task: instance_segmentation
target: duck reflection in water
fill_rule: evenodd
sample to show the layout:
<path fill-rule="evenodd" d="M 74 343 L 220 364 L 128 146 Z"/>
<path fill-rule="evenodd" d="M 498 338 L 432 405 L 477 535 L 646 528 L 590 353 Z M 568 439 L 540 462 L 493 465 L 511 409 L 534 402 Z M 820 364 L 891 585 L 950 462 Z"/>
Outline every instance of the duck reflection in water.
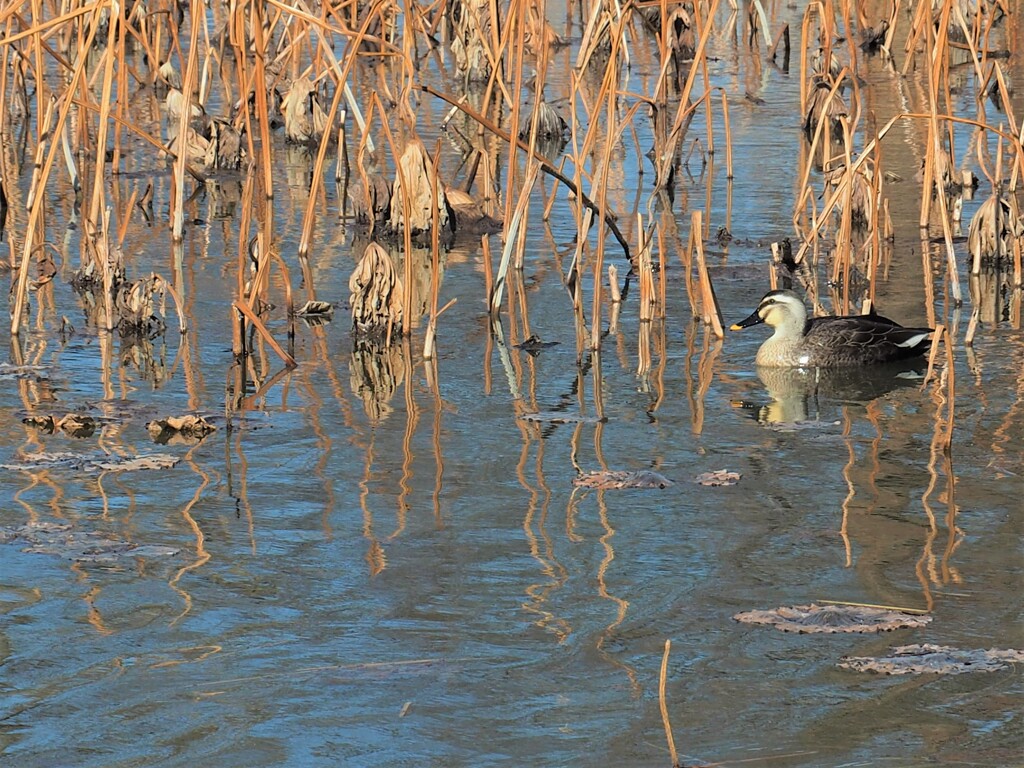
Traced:
<path fill-rule="evenodd" d="M 765 323 L 774 329 L 773 335 L 761 345 L 756 357 L 757 371 L 773 402 L 766 406 L 740 404 L 755 411 L 761 423 L 797 425 L 818 419 L 819 397 L 837 404 L 864 404 L 898 387 L 920 380 L 924 366 L 922 355 L 929 349 L 933 328 L 906 327 L 873 312 L 867 315 L 808 317 L 802 298 L 792 290 L 774 290 L 765 294 L 752 314 L 731 327 L 735 331 Z"/>
<path fill-rule="evenodd" d="M 867 368 L 790 368 L 766 366 L 757 366 L 757 373 L 771 401 L 767 403 L 743 400 L 734 402 L 735 406 L 742 408 L 764 425 L 795 428 L 823 424 L 822 411 L 829 412 L 837 406 L 852 405 L 862 406 L 899 388 L 919 385 L 925 374 L 925 366 L 921 363 L 916 366 L 906 365 L 886 365 Z"/>

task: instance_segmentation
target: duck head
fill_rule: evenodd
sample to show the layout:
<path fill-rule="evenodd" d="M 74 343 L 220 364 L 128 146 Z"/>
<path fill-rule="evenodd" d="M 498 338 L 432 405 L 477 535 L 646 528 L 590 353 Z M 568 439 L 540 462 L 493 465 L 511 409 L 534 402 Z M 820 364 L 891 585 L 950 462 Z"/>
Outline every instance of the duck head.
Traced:
<path fill-rule="evenodd" d="M 730 330 L 737 331 L 763 323 L 767 324 L 778 331 L 789 332 L 797 334 L 802 333 L 807 317 L 805 305 L 800 297 L 794 292 L 790 290 L 774 290 L 765 294 L 755 311 L 746 318 L 732 325 Z"/>

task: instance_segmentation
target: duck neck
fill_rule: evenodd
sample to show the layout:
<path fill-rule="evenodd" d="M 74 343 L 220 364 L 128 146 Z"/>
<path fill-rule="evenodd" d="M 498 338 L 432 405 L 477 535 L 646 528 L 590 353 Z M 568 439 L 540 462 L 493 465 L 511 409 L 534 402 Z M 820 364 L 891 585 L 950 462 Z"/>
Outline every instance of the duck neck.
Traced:
<path fill-rule="evenodd" d="M 801 347 L 804 335 L 805 317 L 787 316 L 781 323 L 775 326 L 773 335 L 763 343 L 756 356 L 757 365 L 776 366 L 798 366 L 804 364 L 801 360 Z"/>

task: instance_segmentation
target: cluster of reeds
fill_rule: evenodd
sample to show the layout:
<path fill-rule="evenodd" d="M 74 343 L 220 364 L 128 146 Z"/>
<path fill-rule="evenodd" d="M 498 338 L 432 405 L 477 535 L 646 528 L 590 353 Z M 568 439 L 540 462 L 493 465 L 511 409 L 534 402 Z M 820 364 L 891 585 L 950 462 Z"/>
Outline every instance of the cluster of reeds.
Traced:
<path fill-rule="evenodd" d="M 487 289 L 492 312 L 498 312 L 509 269 L 520 269 L 540 172 L 557 180 L 541 215 L 547 219 L 554 204 L 569 204 L 579 247 L 567 276 L 585 347 L 597 349 L 604 330 L 606 240 L 611 235 L 632 269 L 657 269 L 657 255 L 643 268 L 636 258 L 648 245 L 622 231 L 607 196 L 610 174 L 630 135 L 640 158 L 635 120 L 649 119 L 656 193 L 671 195 L 688 126 L 702 108 L 709 128 L 702 140 L 704 160 L 715 152 L 712 111 L 727 111 L 726 95 L 711 88 L 705 52 L 718 3 L 647 3 L 638 8 L 597 1 L 579 7 L 585 30 L 560 114 L 546 94 L 552 58 L 567 43 L 549 22 L 543 2 L 397 3 L 238 3 L 61 4 L 25 0 L 4 6 L 0 47 L 0 132 L 23 136 L 31 164 L 7 152 L 0 168 L 0 202 L 26 211 L 23 225 L 9 231 L 12 265 L 16 268 L 11 331 L 18 336 L 32 301 L 32 266 L 42 275 L 55 188 L 73 189 L 81 234 L 76 255 L 75 285 L 98 307 L 95 322 L 101 332 L 140 327 L 141 283 L 181 292 L 174 276 L 139 276 L 122 247 L 136 217 L 171 232 L 174 271 L 179 270 L 195 197 L 238 185 L 237 290 L 233 304 L 235 353 L 243 356 L 260 336 L 290 366 L 293 355 L 271 334 L 272 306 L 285 306 L 288 318 L 324 311 L 308 262 L 316 228 L 335 224 L 322 216 L 324 186 L 333 169 L 340 215 L 366 233 L 367 253 L 352 275 L 356 333 L 376 333 L 386 345 L 394 334 L 411 335 L 419 316 L 426 313 L 425 351 L 432 354 L 445 249 L 455 236 L 501 229 L 502 258 Z M 294 263 L 283 255 L 275 228 L 276 155 L 291 145 L 309 153 L 309 188 L 296 257 L 306 301 L 292 296 Z M 463 144 L 454 170 L 438 144 L 429 150 L 419 108 L 424 100 L 454 105 L 445 127 Z M 661 67 L 648 93 L 632 94 L 627 83 L 631 43 L 639 31 L 655 46 Z M 164 167 L 169 184 L 165 209 L 153 210 L 154 183 L 136 182 L 139 169 Z M 451 54 L 460 88 L 447 91 L 435 85 L 439 45 Z M 592 296 L 588 313 L 582 306 L 585 277 Z M 283 286 L 283 296 L 269 297 L 271 284 Z M 27 164 L 34 168 L 31 179 L 18 176 Z M 427 285 L 426 296 L 411 287 L 418 281 Z"/>
<path fill-rule="evenodd" d="M 101 332 L 160 329 L 160 292 L 182 293 L 178 277 L 195 197 L 237 187 L 237 286 L 232 308 L 235 353 L 243 357 L 260 337 L 291 367 L 293 351 L 271 329 L 296 317 L 327 318 L 333 306 L 320 300 L 309 260 L 320 232 L 340 220 L 359 232 L 361 256 L 350 279 L 354 332 L 384 347 L 422 326 L 424 357 L 433 357 L 439 318 L 446 250 L 455 239 L 482 237 L 487 307 L 497 320 L 514 270 L 522 270 L 530 222 L 549 222 L 555 205 L 572 224 L 575 247 L 563 272 L 577 327 L 579 355 L 598 350 L 609 329 L 618 329 L 624 291 L 615 278 L 627 273 L 638 282 L 641 375 L 651 367 L 649 325 L 665 319 L 667 249 L 681 252 L 691 312 L 720 335 L 721 324 L 705 260 L 715 165 L 724 146 L 726 182 L 733 177 L 728 94 L 713 85 L 707 46 L 745 23 L 752 67 L 790 65 L 790 28 L 770 29 L 769 13 L 755 0 L 742 21 L 736 4 L 720 9 L 718 0 L 656 0 L 626 5 L 603 0 L 569 4 L 583 37 L 571 54 L 542 0 L 444 2 L 220 3 L 63 3 L 24 0 L 8 3 L 0 16 L 0 135 L 22 137 L 23 158 L 7 149 L 0 155 L 0 209 L 16 207 L 25 220 L 7 231 L 14 278 L 11 331 L 16 337 L 24 326 L 33 291 L 57 274 L 46 239 L 56 185 L 73 190 L 80 235 L 63 258 L 75 266 L 74 282 L 96 308 L 93 322 Z M 840 310 L 870 305 L 891 234 L 884 141 L 895 125 L 909 122 L 927 135 L 922 142 L 920 224 L 941 227 L 951 296 L 961 302 L 953 244 L 960 208 L 977 183 L 957 168 L 955 133 L 968 130 L 993 194 L 971 223 L 970 245 L 975 275 L 987 261 L 1011 266 L 1013 288 L 1021 288 L 1021 226 L 1015 195 L 1021 167 L 1021 137 L 996 42 L 1006 9 L 998 1 L 917 3 L 908 14 L 896 3 L 869 5 L 827 0 L 806 6 L 798 44 L 802 124 L 806 138 L 793 219 L 797 237 L 792 263 L 816 300 L 819 264 Z M 887 57 L 904 72 L 925 70 L 928 90 L 921 106 L 881 123 L 861 105 L 860 67 L 867 56 Z M 304 152 L 308 187 L 296 253 L 284 254 L 275 224 L 281 152 Z M 172 233 L 172 275 L 140 275 L 123 247 L 140 218 Z M 616 210 L 608 192 L 624 167 L 652 168 L 645 214 L 640 195 L 633 211 Z M 977 120 L 954 116 L 950 80 L 953 66 L 971 66 L 979 83 Z M 681 198 L 680 175 L 692 173 L 698 159 L 708 193 L 703 210 Z M 154 209 L 154 182 L 141 183 L 139 169 L 165 167 L 167 206 Z M 654 77 L 635 83 L 630 68 L 639 50 L 654 63 Z M 986 99 L 1000 109 L 995 126 L 983 114 Z M 446 103 L 452 108 L 440 126 L 428 116 Z M 993 136 L 999 137 L 994 166 L 984 160 Z M 327 192 L 333 191 L 337 217 L 328 216 Z M 516 295 L 528 327 L 526 295 Z"/>
<path fill-rule="evenodd" d="M 886 258 L 886 241 L 892 234 L 885 180 L 884 139 L 896 125 L 910 123 L 913 131 L 922 131 L 920 218 L 923 233 L 933 226 L 941 231 L 950 294 L 958 307 L 962 300 L 954 243 L 965 198 L 970 198 L 978 184 L 972 172 L 957 165 L 955 131 L 972 130 L 971 144 L 992 189 L 992 198 L 979 209 L 972 222 L 969 246 L 973 273 L 978 274 L 983 261 L 1014 266 L 1013 289 L 1020 292 L 1019 239 L 1022 231 L 1014 195 L 1021 162 L 1020 141 L 1022 127 L 1015 120 L 1000 59 L 1008 52 L 996 42 L 1007 9 L 997 2 L 968 3 L 949 0 L 932 4 L 918 3 L 909 14 L 899 13 L 899 3 L 890 4 L 888 15 L 871 21 L 859 5 L 855 25 L 846 4 L 826 2 L 809 4 L 804 16 L 803 35 L 805 46 L 801 62 L 801 105 L 809 145 L 793 220 L 802 239 L 793 262 L 801 265 L 809 254 L 816 265 L 824 249 L 830 258 L 828 284 L 837 291 L 837 302 L 846 313 L 854 302 L 851 292 L 855 288 L 865 312 L 874 302 L 875 275 Z M 926 73 L 925 96 L 916 111 L 911 105 L 879 127 L 873 114 L 863 111 L 858 62 L 871 55 L 881 56 L 895 70 L 897 57 L 904 76 L 914 67 Z M 978 119 L 955 115 L 951 83 L 952 68 L 972 66 L 977 82 Z M 992 98 L 999 111 L 994 124 L 985 118 L 985 101 Z M 815 271 L 801 273 L 814 297 L 818 295 Z M 824 194 L 816 192 L 812 168 L 823 170 Z M 992 140 L 997 142 L 995 166 L 985 160 Z M 898 30 L 906 41 L 902 51 L 892 50 Z M 846 42 L 845 56 L 836 52 L 841 40 Z M 1003 168 L 1013 167 L 1007 182 Z M 923 247 L 927 274 L 928 247 Z M 812 54 L 811 39 L 819 43 Z M 1008 149 L 1011 162 L 1002 160 Z"/>

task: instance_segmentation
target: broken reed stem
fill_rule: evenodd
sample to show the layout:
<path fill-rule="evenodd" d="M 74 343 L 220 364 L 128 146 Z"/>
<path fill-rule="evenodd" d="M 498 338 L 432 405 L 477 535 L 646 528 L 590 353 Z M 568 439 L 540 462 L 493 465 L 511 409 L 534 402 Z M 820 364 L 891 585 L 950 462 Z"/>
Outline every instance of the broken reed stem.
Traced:
<path fill-rule="evenodd" d="M 296 361 L 279 344 L 260 319 L 244 300 L 237 300 L 232 304 L 238 311 L 244 315 L 247 319 L 281 359 L 287 367 L 293 369 L 297 367 Z"/>
<path fill-rule="evenodd" d="M 489 303 L 492 297 L 493 283 L 493 269 L 489 238 L 487 234 L 481 237 L 481 251 L 483 263 L 485 286 L 485 302 Z"/>
<path fill-rule="evenodd" d="M 933 334 L 928 359 L 928 365 L 922 387 L 922 391 L 926 388 L 932 377 L 934 370 L 934 366 L 939 346 L 942 338 L 946 333 L 944 324 L 936 324 Z"/>
<path fill-rule="evenodd" d="M 671 762 L 673 768 L 679 765 L 678 756 L 673 736 L 672 728 L 667 705 L 666 693 L 667 670 L 672 640 L 666 639 L 659 676 L 659 704 L 667 741 Z"/>
<path fill-rule="evenodd" d="M 690 238 L 696 254 L 702 301 L 702 317 L 705 323 L 711 326 L 713 332 L 717 338 L 724 338 L 724 333 L 721 315 L 707 268 L 701 235 L 702 229 L 702 213 L 699 209 L 692 212 Z"/>
<path fill-rule="evenodd" d="M 431 161 L 430 178 L 432 192 L 431 197 L 431 280 L 430 313 L 424 343 L 424 349 L 423 356 L 425 360 L 432 360 L 435 341 L 437 319 L 439 315 L 438 307 L 440 283 L 439 232 L 439 187 L 438 179 L 441 145 L 441 139 L 437 138 L 434 156 Z"/>
<path fill-rule="evenodd" d="M 732 141 L 729 116 L 729 112 L 727 95 L 724 89 L 720 89 L 721 93 L 723 124 L 726 146 L 726 179 L 731 181 L 734 177 L 733 172 L 733 164 Z"/>

